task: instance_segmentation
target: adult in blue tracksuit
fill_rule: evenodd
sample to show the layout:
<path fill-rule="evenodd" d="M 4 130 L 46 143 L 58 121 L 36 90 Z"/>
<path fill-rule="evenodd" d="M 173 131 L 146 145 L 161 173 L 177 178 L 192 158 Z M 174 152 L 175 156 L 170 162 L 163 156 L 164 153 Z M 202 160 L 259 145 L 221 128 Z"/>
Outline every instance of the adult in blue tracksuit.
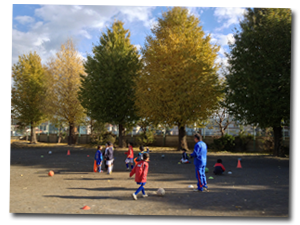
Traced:
<path fill-rule="evenodd" d="M 203 191 L 203 188 L 207 188 L 206 176 L 205 175 L 205 170 L 207 159 L 207 146 L 202 140 L 202 138 L 200 134 L 195 134 L 194 139 L 194 140 L 196 143 L 194 147 L 194 151 L 193 152 L 190 156 L 194 158 L 195 171 L 197 180 L 198 181 L 197 184 L 198 188 L 194 190 L 196 191 Z"/>

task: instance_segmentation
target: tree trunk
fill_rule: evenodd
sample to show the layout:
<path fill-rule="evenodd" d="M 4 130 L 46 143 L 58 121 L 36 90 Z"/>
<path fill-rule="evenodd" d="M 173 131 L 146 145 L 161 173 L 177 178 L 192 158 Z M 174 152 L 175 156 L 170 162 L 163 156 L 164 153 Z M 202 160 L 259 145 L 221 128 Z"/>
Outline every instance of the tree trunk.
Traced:
<path fill-rule="evenodd" d="M 69 134 L 68 141 L 68 145 L 70 145 L 74 144 L 74 130 L 75 128 L 74 123 L 69 123 Z"/>
<path fill-rule="evenodd" d="M 58 143 L 61 143 L 62 136 L 62 132 L 61 134 L 62 127 L 60 125 L 59 135 L 58 139 Z"/>
<path fill-rule="evenodd" d="M 274 137 L 274 146 L 273 155 L 275 156 L 279 156 L 277 157 L 281 156 L 281 151 L 282 135 L 282 127 L 280 126 L 276 127 L 273 127 Z"/>
<path fill-rule="evenodd" d="M 124 147 L 123 138 L 124 134 L 124 130 L 125 130 L 122 124 L 119 124 L 119 147 L 122 148 Z"/>
<path fill-rule="evenodd" d="M 223 137 L 225 133 L 225 131 L 221 126 L 220 132 L 221 130 L 221 137 Z"/>
<path fill-rule="evenodd" d="M 179 123 L 178 128 L 179 132 L 178 136 L 179 140 L 178 145 L 178 150 L 181 150 L 179 149 L 184 148 L 188 150 L 188 147 L 186 139 L 185 125 L 180 125 Z"/>
<path fill-rule="evenodd" d="M 30 143 L 32 144 L 36 144 L 37 143 L 36 138 L 35 126 L 31 123 L 31 138 Z"/>

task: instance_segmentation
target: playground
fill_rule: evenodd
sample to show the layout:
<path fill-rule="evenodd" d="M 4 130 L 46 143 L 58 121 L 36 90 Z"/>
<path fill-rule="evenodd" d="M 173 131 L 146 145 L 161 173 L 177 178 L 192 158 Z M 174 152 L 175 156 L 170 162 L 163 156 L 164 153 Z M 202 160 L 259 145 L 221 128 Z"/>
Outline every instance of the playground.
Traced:
<path fill-rule="evenodd" d="M 138 187 L 133 178 L 129 178 L 129 173 L 126 169 L 124 161 L 127 156 L 123 153 L 128 149 L 117 149 L 114 153 L 115 159 L 114 170 L 111 175 L 93 172 L 94 155 L 96 150 L 79 147 L 75 147 L 47 145 L 43 146 L 26 144 L 26 146 L 11 145 L 10 191 L 10 213 L 73 214 L 136 215 L 198 216 L 265 217 L 289 217 L 289 158 L 276 158 L 266 155 L 250 154 L 208 153 L 207 174 L 207 180 L 209 192 L 195 192 L 187 186 L 192 185 L 196 188 L 196 181 L 193 164 L 177 164 L 181 157 L 181 152 L 156 148 L 150 154 L 148 181 L 145 188 L 149 198 L 142 198 L 139 194 L 137 202 L 133 200 L 131 195 Z M 213 174 L 213 166 L 220 157 L 226 169 L 225 174 L 217 176 Z M 159 196 L 154 192 L 159 188 L 164 188 L 166 192 L 164 196 Z M 237 168 L 237 158 L 241 158 L 242 168 Z M 47 176 L 50 170 L 54 171 L 54 177 Z M 86 205 L 90 207 L 89 211 L 80 209 Z M 233 174 L 228 174 L 229 169 Z M 135 155 L 138 153 L 135 147 Z M 70 155 L 66 154 L 70 149 Z M 49 150 L 53 154 L 48 154 Z"/>

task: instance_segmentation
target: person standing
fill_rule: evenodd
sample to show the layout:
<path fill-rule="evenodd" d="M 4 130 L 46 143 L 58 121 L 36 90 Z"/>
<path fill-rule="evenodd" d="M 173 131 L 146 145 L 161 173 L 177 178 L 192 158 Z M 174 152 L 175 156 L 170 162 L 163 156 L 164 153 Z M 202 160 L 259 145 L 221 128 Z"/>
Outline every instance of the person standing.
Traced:
<path fill-rule="evenodd" d="M 98 147 L 94 158 L 96 162 L 97 167 L 97 171 L 100 173 L 103 172 L 101 169 L 103 158 L 101 150 L 102 150 L 102 146 L 99 145 Z"/>
<path fill-rule="evenodd" d="M 194 135 L 194 140 L 196 143 L 194 147 L 194 150 L 190 157 L 194 158 L 195 171 L 197 180 L 197 184 L 198 188 L 193 190 L 202 192 L 208 188 L 207 185 L 205 173 L 205 169 L 207 160 L 207 146 L 202 140 L 202 136 L 198 133 Z"/>
<path fill-rule="evenodd" d="M 106 143 L 108 144 L 108 146 L 105 153 L 106 164 L 108 168 L 107 169 L 107 173 L 110 175 L 112 173 L 113 167 L 114 158 L 113 151 L 113 144 L 110 142 Z"/>
<path fill-rule="evenodd" d="M 128 156 L 127 157 L 125 161 L 127 169 L 128 171 L 129 169 L 129 162 L 131 165 L 131 169 L 133 169 L 133 162 L 134 154 L 133 149 L 133 145 L 130 141 L 130 143 L 128 143 L 128 151 L 124 153 Z"/>

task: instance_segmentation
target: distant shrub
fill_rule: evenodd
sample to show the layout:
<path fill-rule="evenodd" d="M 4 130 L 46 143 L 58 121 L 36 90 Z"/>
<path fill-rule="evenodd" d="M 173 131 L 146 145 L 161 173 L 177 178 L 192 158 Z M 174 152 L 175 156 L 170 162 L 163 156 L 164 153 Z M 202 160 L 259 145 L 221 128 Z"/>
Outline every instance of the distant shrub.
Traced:
<path fill-rule="evenodd" d="M 225 134 L 224 136 L 217 139 L 214 139 L 214 148 L 219 151 L 234 151 L 235 145 L 235 137 L 231 136 L 233 135 Z"/>
<path fill-rule="evenodd" d="M 154 142 L 155 132 L 154 130 L 148 130 L 144 133 L 142 133 L 137 136 L 136 141 L 138 145 L 148 145 Z"/>
<path fill-rule="evenodd" d="M 247 150 L 247 146 L 252 139 L 253 141 L 254 136 L 250 134 L 246 133 L 243 131 L 241 131 L 235 140 L 236 146 L 237 147 L 241 149 L 242 151 L 246 151 Z"/>

